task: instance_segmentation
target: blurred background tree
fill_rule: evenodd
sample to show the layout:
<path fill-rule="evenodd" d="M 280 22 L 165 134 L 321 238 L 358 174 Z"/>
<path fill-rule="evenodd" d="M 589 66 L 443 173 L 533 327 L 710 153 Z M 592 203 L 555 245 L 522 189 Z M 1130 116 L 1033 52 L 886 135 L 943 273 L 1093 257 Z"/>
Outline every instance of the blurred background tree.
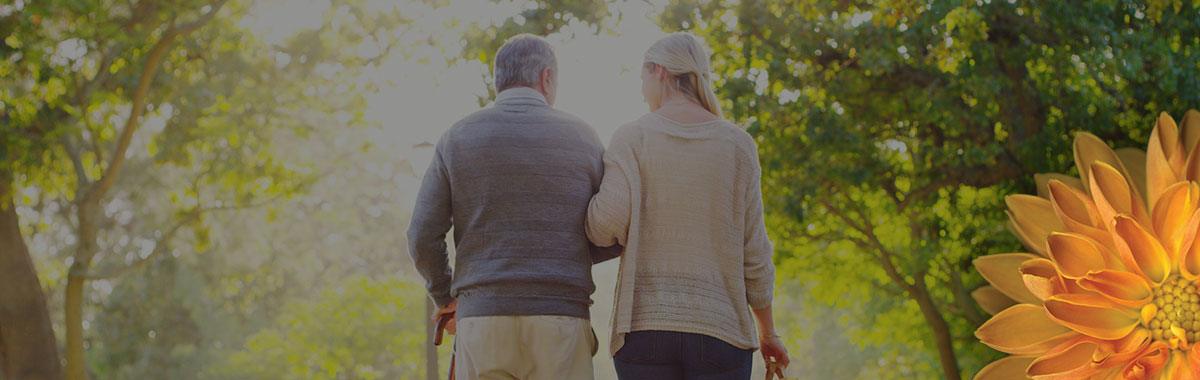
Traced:
<path fill-rule="evenodd" d="M 1016 239 L 1004 228 L 1003 195 L 1036 192 L 1031 175 L 1071 169 L 1070 143 L 1073 131 L 1088 130 L 1120 146 L 1135 146 L 1146 139 L 1158 111 L 1180 114 L 1200 100 L 1192 89 L 1198 84 L 1200 14 L 1190 3 L 1162 1 L 1035 2 L 1031 1 L 905 1 L 851 2 L 746 0 L 739 2 L 674 1 L 659 16 L 665 28 L 695 30 L 713 45 L 723 97 L 732 117 L 747 125 L 759 140 L 773 237 L 782 242 L 780 260 L 789 280 L 810 284 L 815 301 L 842 309 L 860 310 L 849 324 L 858 340 L 893 346 L 883 361 L 918 360 L 916 365 L 897 362 L 894 378 L 931 377 L 958 378 L 972 374 L 997 355 L 974 341 L 973 330 L 987 318 L 969 296 L 983 282 L 971 268 L 971 259 L 985 253 L 1020 249 Z M 924 354 L 936 359 L 939 366 L 929 366 Z"/>
<path fill-rule="evenodd" d="M 396 313 L 407 308 L 420 307 L 425 296 L 423 287 L 397 280 L 373 281 L 361 276 L 352 276 L 335 289 L 322 291 L 316 300 L 300 301 L 285 306 L 283 319 L 249 337 L 244 350 L 228 356 L 226 364 L 208 369 L 213 379 L 272 379 L 276 378 L 339 379 L 387 379 L 420 378 L 424 371 L 421 358 L 422 351 L 412 349 L 423 345 L 424 335 L 381 333 L 392 331 L 403 331 L 423 324 L 424 313 Z"/>
<path fill-rule="evenodd" d="M 404 103 L 442 95 L 402 92 L 417 84 L 471 89 L 447 95 L 483 107 L 496 95 L 485 78 L 492 55 L 505 38 L 521 32 L 549 35 L 566 50 L 575 42 L 633 35 L 643 49 L 657 37 L 626 28 L 648 19 L 655 32 L 689 30 L 713 47 L 715 78 L 729 118 L 748 127 L 760 146 L 771 234 L 777 245 L 779 319 L 796 359 L 794 373 L 817 378 L 967 378 L 998 355 L 974 340 L 973 331 L 992 311 L 978 308 L 971 293 L 991 291 L 969 265 L 979 255 L 1021 248 L 1004 224 L 1003 195 L 1038 191 L 1031 174 L 1073 170 L 1068 146 L 1074 131 L 1087 130 L 1121 147 L 1142 146 L 1159 110 L 1177 114 L 1198 104 L 1200 11 L 1187 1 L 1038 2 L 1021 0 L 959 1 L 674 0 L 656 1 L 400 1 L 341 0 L 313 3 L 299 27 L 297 3 L 283 0 L 65 1 L 11 2 L 0 6 L 0 366 L 0 378 L 180 379 L 267 378 L 419 378 L 424 375 L 425 309 L 403 247 L 414 179 L 424 166 L 411 144 L 398 146 L 382 124 L 398 123 L 405 142 L 437 139 L 416 125 L 445 123 L 470 112 L 403 108 Z M 598 114 L 636 94 L 587 93 Z M 639 50 L 623 58 L 620 76 L 637 81 Z M 405 113 L 368 116 L 376 97 L 391 102 Z M 290 27 L 281 36 L 254 28 L 263 25 Z M 607 290 L 602 284 L 596 302 L 603 311 Z M 599 335 L 606 313 L 595 312 Z"/>
<path fill-rule="evenodd" d="M 65 372 L 67 379 L 86 379 L 85 288 L 91 280 L 110 280 L 163 256 L 207 252 L 211 247 L 209 219 L 212 213 L 262 206 L 297 193 L 319 176 L 301 161 L 280 162 L 273 142 L 303 139 L 314 132 L 335 133 L 328 125 L 349 126 L 361 124 L 362 90 L 349 81 L 351 73 L 390 52 L 395 41 L 380 38 L 406 21 L 398 12 L 375 13 L 352 1 L 331 8 L 320 27 L 302 32 L 276 46 L 267 46 L 237 23 L 250 5 L 219 0 L 166 2 L 78 1 L 23 3 L 7 6 L 5 17 L 13 21 L 4 41 L 5 93 L 1 100 L 13 110 L 3 114 L 6 141 L 0 175 L 13 187 L 28 190 L 23 194 L 62 237 L 59 255 L 67 268 L 63 308 Z M 51 353 L 23 364 L 25 347 L 7 346 L 17 361 L 4 371 L 14 378 L 57 376 L 54 369 L 33 375 L 21 366 L 58 367 L 58 359 Z M 15 212 L 6 212 L 6 225 L 17 225 Z M 371 45 L 376 55 L 362 55 L 363 45 Z M 54 337 L 37 338 L 53 347 Z M 24 241 L 2 242 L 20 248 Z"/>

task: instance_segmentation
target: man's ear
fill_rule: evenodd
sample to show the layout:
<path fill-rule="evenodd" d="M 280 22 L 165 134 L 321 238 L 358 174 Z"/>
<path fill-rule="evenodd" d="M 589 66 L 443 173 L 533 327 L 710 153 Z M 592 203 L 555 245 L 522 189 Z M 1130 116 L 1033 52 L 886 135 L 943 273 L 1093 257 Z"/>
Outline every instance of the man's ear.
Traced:
<path fill-rule="evenodd" d="M 541 76 L 541 83 L 544 88 L 548 90 L 553 84 L 554 80 L 554 70 L 551 68 L 545 68 L 541 73 L 540 78 Z"/>

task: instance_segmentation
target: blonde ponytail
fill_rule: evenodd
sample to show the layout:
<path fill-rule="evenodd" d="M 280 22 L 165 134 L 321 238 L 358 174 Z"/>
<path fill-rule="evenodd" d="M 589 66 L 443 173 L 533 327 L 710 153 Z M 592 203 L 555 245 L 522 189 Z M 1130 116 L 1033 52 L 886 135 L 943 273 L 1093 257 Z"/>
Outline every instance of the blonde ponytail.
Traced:
<path fill-rule="evenodd" d="M 682 32 L 677 32 L 661 39 L 652 45 L 645 54 L 645 61 L 662 66 L 674 79 L 671 84 L 675 89 L 691 97 L 704 108 L 718 117 L 723 117 L 719 101 L 716 96 L 712 86 L 710 62 L 708 51 L 702 41 L 690 33 Z"/>
<path fill-rule="evenodd" d="M 715 94 L 709 74 L 704 74 L 699 81 L 700 86 L 697 89 L 701 104 L 704 108 L 708 110 L 718 117 L 723 117 L 719 101 Z"/>

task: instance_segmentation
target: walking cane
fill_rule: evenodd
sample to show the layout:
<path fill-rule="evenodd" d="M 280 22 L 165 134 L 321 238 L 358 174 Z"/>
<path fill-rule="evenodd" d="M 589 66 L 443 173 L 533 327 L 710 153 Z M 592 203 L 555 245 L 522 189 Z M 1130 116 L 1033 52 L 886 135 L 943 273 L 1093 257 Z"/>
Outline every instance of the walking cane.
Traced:
<path fill-rule="evenodd" d="M 454 313 L 442 314 L 437 321 L 434 340 L 434 346 L 440 346 L 443 340 L 443 336 L 447 324 L 455 317 Z M 452 355 L 451 359 L 448 380 L 455 380 L 455 353 L 456 345 L 452 350 Z"/>

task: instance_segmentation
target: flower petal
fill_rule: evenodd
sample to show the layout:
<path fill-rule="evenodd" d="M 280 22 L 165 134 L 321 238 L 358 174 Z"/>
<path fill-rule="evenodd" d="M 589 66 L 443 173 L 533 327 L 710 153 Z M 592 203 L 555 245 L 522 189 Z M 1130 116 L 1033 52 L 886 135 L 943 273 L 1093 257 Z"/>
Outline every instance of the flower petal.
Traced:
<path fill-rule="evenodd" d="M 1200 277 L 1200 209 L 1196 209 L 1183 229 L 1179 238 L 1185 251 L 1180 259 L 1179 265 L 1180 273 L 1186 278 L 1190 280 Z"/>
<path fill-rule="evenodd" d="M 1189 365 L 1193 372 L 1193 376 L 1200 378 L 1200 344 L 1191 346 L 1193 347 L 1188 351 L 1186 359 Z M 1193 109 L 1192 111 L 1189 112 L 1195 112 Z"/>
<path fill-rule="evenodd" d="M 1119 168 L 1122 173 L 1125 173 L 1125 168 L 1119 157 L 1108 145 L 1095 135 L 1085 132 L 1076 134 L 1074 142 L 1074 156 L 1077 168 L 1080 173 L 1080 178 L 1083 184 L 1088 184 L 1090 180 L 1093 163 L 1098 162 L 1103 162 L 1115 168 Z M 1089 187 L 1088 191 L 1092 191 Z"/>
<path fill-rule="evenodd" d="M 1190 153 L 1196 151 L 1197 144 L 1200 144 L 1200 111 L 1193 109 L 1189 109 L 1185 114 L 1180 123 L 1180 128 L 1181 140 L 1186 151 Z"/>
<path fill-rule="evenodd" d="M 1150 379 L 1160 373 L 1165 365 L 1169 356 L 1170 349 L 1165 343 L 1159 342 L 1154 342 L 1145 348 L 1135 359 L 1131 361 L 1122 369 L 1121 374 L 1125 379 Z"/>
<path fill-rule="evenodd" d="M 984 278 L 998 290 L 1019 303 L 1041 304 L 1041 300 L 1033 295 L 1026 287 L 1019 269 L 1024 262 L 1038 257 L 1027 253 L 1009 253 L 988 255 L 976 258 L 973 262 L 976 268 Z"/>
<path fill-rule="evenodd" d="M 1051 320 L 1047 314 L 1046 310 L 1039 306 L 1024 304 L 1019 304 L 1004 310 L 994 316 L 978 328 L 975 333 L 976 337 L 983 343 L 999 351 L 1017 355 L 1040 355 L 1052 348 L 1070 339 L 1079 337 L 1079 334 L 1066 327 Z"/>
<path fill-rule="evenodd" d="M 1052 232 L 1065 230 L 1064 226 L 1055 213 L 1053 206 L 1049 200 L 1029 195 L 1019 194 L 1007 196 L 1005 200 L 1008 210 L 1009 217 L 1016 229 L 1016 233 L 1025 242 L 1027 247 L 1039 254 L 1045 256 L 1046 252 L 1045 238 Z"/>
<path fill-rule="evenodd" d="M 1147 194 L 1146 181 L 1146 152 L 1140 149 L 1131 147 L 1117 149 L 1115 152 L 1122 162 L 1125 169 L 1128 174 L 1127 178 L 1131 185 L 1140 194 Z M 1147 201 L 1143 197 L 1143 202 Z"/>
<path fill-rule="evenodd" d="M 1149 330 L 1145 328 L 1139 327 L 1125 337 L 1121 339 L 1113 341 L 1106 341 L 1102 346 L 1102 351 L 1093 360 L 1102 368 L 1108 368 L 1122 366 L 1141 354 L 1148 345 L 1152 342 Z"/>
<path fill-rule="evenodd" d="M 1089 196 L 1081 190 L 1057 180 L 1051 180 L 1047 185 L 1049 195 L 1052 205 L 1064 215 L 1077 222 L 1094 227 L 1102 227 L 1105 225 L 1101 221 L 1100 216 Z"/>
<path fill-rule="evenodd" d="M 989 364 L 983 368 L 975 375 L 974 380 L 1013 380 L 1030 379 L 1026 374 L 1026 370 L 1034 359 L 1033 357 L 1025 356 L 1008 356 L 995 361 Z"/>
<path fill-rule="evenodd" d="M 1153 293 L 1149 283 L 1139 275 L 1123 271 L 1103 270 L 1090 273 L 1083 278 L 1079 280 L 1079 285 L 1085 289 L 1095 292 L 1114 302 L 1128 307 L 1139 308 L 1152 300 Z"/>
<path fill-rule="evenodd" d="M 1019 270 L 1026 288 L 1039 300 L 1044 300 L 1053 296 L 1068 291 L 1067 286 L 1057 268 L 1052 261 L 1042 258 L 1036 258 L 1022 263 Z"/>
<path fill-rule="evenodd" d="M 1149 225 L 1149 217 L 1141 198 L 1134 189 L 1130 187 L 1125 177 L 1115 168 L 1105 163 L 1098 162 L 1093 165 L 1090 185 L 1092 198 L 1094 199 L 1098 213 L 1104 223 L 1110 223 L 1116 215 L 1121 214 L 1130 215 L 1140 222 Z"/>
<path fill-rule="evenodd" d="M 1131 268 L 1136 267 L 1147 279 L 1156 284 L 1162 283 L 1171 274 L 1171 262 L 1165 250 L 1156 238 L 1143 228 L 1141 224 L 1126 215 L 1118 215 L 1115 222 L 1114 230 L 1118 237 L 1116 244 L 1121 255 L 1134 264 Z"/>
<path fill-rule="evenodd" d="M 1111 244 L 1111 234 L 1101 219 L 1094 202 L 1086 193 L 1056 180 L 1051 180 L 1047 185 L 1050 199 L 1057 217 L 1062 221 L 1067 231 L 1082 234 L 1103 244 Z"/>
<path fill-rule="evenodd" d="M 971 292 L 971 296 L 984 311 L 991 315 L 995 315 L 1001 311 L 1016 304 L 1016 301 L 998 290 L 994 286 L 983 286 Z"/>
<path fill-rule="evenodd" d="M 1068 291 L 1067 283 L 1062 277 L 1062 273 L 1058 272 L 1058 267 L 1054 266 L 1054 261 L 1038 258 L 1021 263 L 1021 281 L 1025 281 L 1025 289 L 1027 289 L 1040 300 L 1044 300 L 1057 294 Z"/>
<path fill-rule="evenodd" d="M 1193 109 L 1189 109 L 1185 114 L 1181 122 L 1181 138 L 1184 147 L 1188 154 L 1183 175 L 1187 181 L 1200 181 L 1200 152 L 1200 148 L 1196 145 L 1200 143 L 1200 111 Z"/>
<path fill-rule="evenodd" d="M 1049 255 L 1064 276 L 1073 279 L 1082 278 L 1090 272 L 1106 269 L 1105 260 L 1099 246 L 1092 240 L 1082 235 L 1069 233 L 1053 233 L 1047 238 Z"/>
<path fill-rule="evenodd" d="M 1046 376 L 1061 379 L 1071 378 L 1076 379 L 1084 379 L 1098 371 L 1092 360 L 1099 347 L 1095 342 L 1084 340 L 1077 340 L 1054 352 L 1040 357 L 1034 360 L 1027 369 L 1027 375 L 1031 376 L 1036 379 Z"/>
<path fill-rule="evenodd" d="M 1175 380 L 1197 380 L 1196 370 L 1192 367 L 1188 361 L 1188 353 L 1184 351 L 1172 350 L 1170 357 L 1166 366 L 1164 374 L 1168 379 Z"/>
<path fill-rule="evenodd" d="M 1078 294 L 1060 294 L 1045 300 L 1045 308 L 1052 319 L 1078 332 L 1095 338 L 1109 340 L 1119 339 L 1131 333 L 1139 322 L 1139 316 L 1137 312 L 1118 306 L 1098 295 Z"/>
<path fill-rule="evenodd" d="M 1184 179 L 1182 174 L 1187 158 L 1184 154 L 1184 147 L 1179 135 L 1179 131 L 1174 119 L 1164 112 L 1160 114 L 1150 138 L 1147 151 L 1147 199 L 1149 204 L 1156 204 L 1158 198 L 1167 187 Z"/>
<path fill-rule="evenodd" d="M 1200 149 L 1193 149 L 1185 165 L 1183 176 L 1186 181 L 1200 181 L 1200 153 Z"/>
<path fill-rule="evenodd" d="M 1050 181 L 1058 181 L 1081 192 L 1087 193 L 1083 182 L 1079 178 L 1059 173 L 1041 173 L 1033 175 L 1037 188 L 1037 193 L 1039 197 L 1050 199 L 1048 185 Z"/>
<path fill-rule="evenodd" d="M 1152 211 L 1152 220 L 1155 233 L 1159 240 L 1163 245 L 1172 263 L 1176 262 L 1184 249 L 1180 234 L 1197 207 L 1200 196 L 1200 187 L 1190 182 L 1177 182 L 1167 188 L 1159 198 Z"/>

